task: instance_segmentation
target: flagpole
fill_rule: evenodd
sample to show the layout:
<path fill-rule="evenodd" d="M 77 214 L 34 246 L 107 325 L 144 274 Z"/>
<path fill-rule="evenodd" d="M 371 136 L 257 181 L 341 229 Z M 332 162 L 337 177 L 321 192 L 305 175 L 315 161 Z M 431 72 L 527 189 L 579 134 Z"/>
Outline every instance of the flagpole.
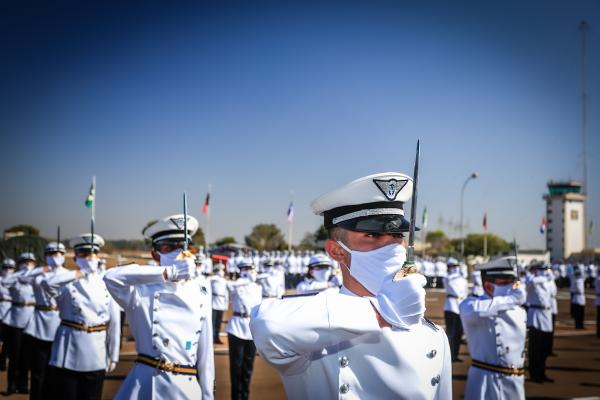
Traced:
<path fill-rule="evenodd" d="M 91 209 L 91 237 L 90 241 L 92 246 L 92 253 L 93 251 L 94 236 L 95 220 L 95 215 L 96 193 L 96 178 L 94 175 L 93 177 L 92 185 L 93 189 L 93 199 Z"/>
<path fill-rule="evenodd" d="M 483 256 L 486 257 L 487 257 L 487 232 L 484 232 L 484 236 L 483 253 L 484 253 Z"/>
<path fill-rule="evenodd" d="M 210 234 L 210 221 L 211 209 L 210 204 L 207 210 L 206 231 L 205 239 L 206 245 L 206 251 L 208 255 L 209 246 L 210 240 L 209 242 Z M 212 184 L 208 184 L 208 196 L 210 200 L 211 188 Z"/>
<path fill-rule="evenodd" d="M 292 241 L 294 216 L 293 213 L 294 212 L 293 207 L 293 189 L 290 193 L 291 200 L 290 201 L 291 213 L 291 220 L 289 215 L 288 217 L 288 246 L 288 251 L 290 251 L 291 253 L 292 247 Z"/>

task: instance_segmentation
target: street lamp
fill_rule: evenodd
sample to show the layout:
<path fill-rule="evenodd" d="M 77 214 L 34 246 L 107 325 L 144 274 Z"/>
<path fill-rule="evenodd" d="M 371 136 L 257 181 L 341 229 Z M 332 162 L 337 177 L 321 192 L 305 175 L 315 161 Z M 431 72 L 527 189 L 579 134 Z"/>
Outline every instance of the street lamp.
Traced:
<path fill-rule="evenodd" d="M 471 179 L 475 179 L 478 178 L 479 174 L 477 172 L 473 172 L 465 181 L 462 187 L 461 193 L 460 204 L 460 225 L 461 247 L 461 256 L 465 257 L 464 256 L 464 245 L 463 224 L 463 208 L 464 192 L 467 184 Z"/>

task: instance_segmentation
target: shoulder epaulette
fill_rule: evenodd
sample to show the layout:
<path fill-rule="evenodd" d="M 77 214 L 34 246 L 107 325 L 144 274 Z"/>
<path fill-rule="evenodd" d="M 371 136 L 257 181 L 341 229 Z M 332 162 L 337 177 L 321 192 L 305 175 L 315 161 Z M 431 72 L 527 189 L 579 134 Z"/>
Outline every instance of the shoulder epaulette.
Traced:
<path fill-rule="evenodd" d="M 307 293 L 288 295 L 286 295 L 282 296 L 282 299 L 296 298 L 301 297 L 305 297 L 317 295 L 317 294 L 321 292 L 307 292 Z"/>
<path fill-rule="evenodd" d="M 439 327 L 434 323 L 430 320 L 425 317 L 423 317 L 423 319 L 426 323 L 428 325 L 433 329 L 436 331 L 440 330 L 439 329 Z"/>

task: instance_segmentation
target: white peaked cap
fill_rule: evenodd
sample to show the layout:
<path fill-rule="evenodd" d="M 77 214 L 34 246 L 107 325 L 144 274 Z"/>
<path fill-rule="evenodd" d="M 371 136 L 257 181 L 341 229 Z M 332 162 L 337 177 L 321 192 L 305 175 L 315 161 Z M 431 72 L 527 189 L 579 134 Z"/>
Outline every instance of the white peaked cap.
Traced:
<path fill-rule="evenodd" d="M 184 214 L 177 214 L 162 219 L 149 226 L 142 232 L 145 237 L 151 239 L 153 243 L 164 241 L 183 242 L 185 237 L 184 230 Z M 199 225 L 197 219 L 189 215 L 187 217 L 187 223 L 188 239 L 190 240 L 197 231 Z"/>
<path fill-rule="evenodd" d="M 488 275 L 506 276 L 508 275 L 517 277 L 516 268 L 516 258 L 513 256 L 508 256 L 495 259 L 483 264 L 477 264 L 474 269 L 476 270 L 484 272 Z"/>
<path fill-rule="evenodd" d="M 369 175 L 355 180 L 314 200 L 311 204 L 314 213 L 323 216 L 325 227 L 330 228 L 337 226 L 350 230 L 363 232 L 398 233 L 408 231 L 410 224 L 404 217 L 403 204 L 412 197 L 413 181 L 410 176 L 397 172 L 387 172 Z"/>
<path fill-rule="evenodd" d="M 82 249 L 86 249 L 91 250 L 93 245 L 93 250 L 99 250 L 105 243 L 104 239 L 100 235 L 96 234 L 93 235 L 93 244 L 92 241 L 92 233 L 86 233 L 73 238 L 69 241 L 69 245 L 76 250 Z"/>

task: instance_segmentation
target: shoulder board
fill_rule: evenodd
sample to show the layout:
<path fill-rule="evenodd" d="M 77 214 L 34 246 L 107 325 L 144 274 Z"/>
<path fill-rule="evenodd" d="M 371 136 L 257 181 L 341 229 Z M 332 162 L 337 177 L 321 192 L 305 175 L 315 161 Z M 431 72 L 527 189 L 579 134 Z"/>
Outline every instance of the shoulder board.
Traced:
<path fill-rule="evenodd" d="M 290 295 L 286 295 L 282 296 L 282 299 L 296 298 L 301 297 L 307 297 L 316 295 L 321 292 L 307 292 L 309 293 L 296 294 Z"/>
<path fill-rule="evenodd" d="M 439 330 L 439 327 L 434 323 L 425 317 L 423 317 L 423 321 L 434 330 L 437 331 Z"/>

